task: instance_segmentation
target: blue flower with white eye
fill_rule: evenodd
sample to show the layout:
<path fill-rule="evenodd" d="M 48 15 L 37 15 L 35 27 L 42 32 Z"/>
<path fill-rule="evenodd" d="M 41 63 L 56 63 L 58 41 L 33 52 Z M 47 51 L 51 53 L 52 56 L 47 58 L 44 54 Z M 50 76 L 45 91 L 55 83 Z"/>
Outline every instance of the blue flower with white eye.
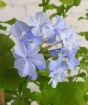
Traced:
<path fill-rule="evenodd" d="M 55 88 L 59 82 L 61 82 L 65 80 L 66 79 L 66 75 L 65 72 L 67 69 L 67 63 L 63 60 L 63 56 L 64 55 L 60 54 L 58 60 L 57 61 L 51 60 L 49 64 L 49 68 L 51 80 L 50 79 L 49 83 L 52 83 L 52 87 Z"/>
<path fill-rule="evenodd" d="M 12 34 L 20 44 L 21 42 L 25 44 L 27 47 L 30 43 L 34 42 L 38 45 L 42 44 L 43 42 L 42 36 L 41 38 L 40 36 L 38 37 L 34 36 L 31 31 L 31 27 L 30 27 L 25 23 L 21 21 L 18 21 L 10 27 L 10 30 Z"/>
<path fill-rule="evenodd" d="M 36 67 L 40 70 L 42 70 L 46 68 L 46 63 L 44 58 L 42 54 L 38 52 L 40 51 L 40 50 L 39 46 L 34 43 L 31 43 L 28 47 L 28 48 L 23 44 L 25 43 L 18 43 L 15 47 L 13 53 L 15 60 L 15 66 L 18 70 L 20 76 L 24 77 L 29 76 L 29 77 L 31 80 L 35 80 L 37 78 Z"/>
<path fill-rule="evenodd" d="M 55 34 L 53 25 L 52 25 L 50 20 L 47 18 L 45 13 L 43 12 L 39 12 L 34 16 L 36 17 L 31 17 L 31 15 L 28 19 L 29 26 L 33 27 L 32 28 L 32 33 L 36 36 L 42 36 L 44 40 L 46 40 L 47 43 L 53 43 L 56 39 L 56 35 Z"/>
<path fill-rule="evenodd" d="M 67 29 L 68 26 L 67 25 L 63 17 L 61 16 L 57 16 L 56 19 L 57 17 L 56 25 L 55 23 L 54 27 L 56 34 L 60 34 L 62 32 L 66 29 Z"/>
<path fill-rule="evenodd" d="M 65 48 L 69 51 L 70 51 L 76 48 L 80 48 L 79 47 L 78 41 L 76 36 L 77 36 L 76 32 L 72 29 L 68 29 L 64 30 L 61 34 L 60 32 L 60 38 L 62 42 L 64 48 Z"/>

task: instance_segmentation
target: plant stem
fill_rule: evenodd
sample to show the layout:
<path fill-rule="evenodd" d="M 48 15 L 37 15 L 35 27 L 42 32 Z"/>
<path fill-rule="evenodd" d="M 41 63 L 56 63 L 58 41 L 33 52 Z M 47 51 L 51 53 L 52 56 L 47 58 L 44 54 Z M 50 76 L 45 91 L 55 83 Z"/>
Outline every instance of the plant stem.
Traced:
<path fill-rule="evenodd" d="M 1 88 L 0 90 L 0 105 L 5 105 L 4 93 L 4 92 Z"/>

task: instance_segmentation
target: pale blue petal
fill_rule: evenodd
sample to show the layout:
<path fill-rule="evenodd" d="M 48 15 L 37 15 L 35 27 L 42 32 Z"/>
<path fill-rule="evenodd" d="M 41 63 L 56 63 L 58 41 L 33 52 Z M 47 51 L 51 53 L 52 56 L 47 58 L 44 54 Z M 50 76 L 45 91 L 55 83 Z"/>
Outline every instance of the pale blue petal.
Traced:
<path fill-rule="evenodd" d="M 35 43 L 31 43 L 28 47 L 28 55 L 31 56 L 35 55 L 36 54 L 40 51 L 40 47 Z"/>
<path fill-rule="evenodd" d="M 31 58 L 31 55 L 29 59 L 30 61 L 31 62 L 37 66 L 39 68 L 37 69 L 43 70 L 41 69 L 45 69 L 46 65 L 45 59 L 44 59 L 43 55 L 38 53 L 38 54 L 33 55 Z"/>
<path fill-rule="evenodd" d="M 32 30 L 33 35 L 38 36 L 42 36 L 42 32 L 41 27 L 37 26 L 38 27 L 33 27 Z"/>
<path fill-rule="evenodd" d="M 45 13 L 43 12 L 38 12 L 35 17 L 36 17 L 36 20 L 41 24 L 45 22 L 46 22 L 47 18 Z"/>
<path fill-rule="evenodd" d="M 61 65 L 60 65 L 63 71 L 67 70 L 68 65 L 67 64 L 65 61 L 62 61 Z"/>
<path fill-rule="evenodd" d="M 22 60 L 20 59 L 15 61 L 15 65 L 18 70 L 20 76 L 23 77 L 29 76 L 29 74 L 30 74 L 28 61 Z"/>
<path fill-rule="evenodd" d="M 27 19 L 28 25 L 31 26 L 38 26 L 38 22 L 37 22 L 36 18 L 35 18 L 31 16 L 30 15 Z"/>
<path fill-rule="evenodd" d="M 56 35 L 52 29 L 48 35 L 47 39 L 47 43 L 49 43 L 50 44 L 55 42 L 56 40 Z"/>
<path fill-rule="evenodd" d="M 75 58 L 71 59 L 70 59 L 68 63 L 68 65 L 70 70 L 74 70 L 76 66 L 80 65 L 79 64 L 79 60 Z"/>
<path fill-rule="evenodd" d="M 16 56 L 23 57 L 24 58 L 27 54 L 26 55 L 27 51 L 27 50 L 24 44 L 23 43 L 19 43 L 14 47 L 13 54 L 16 59 Z"/>
<path fill-rule="evenodd" d="M 61 64 L 63 60 L 63 54 L 61 53 L 57 55 L 59 56 L 58 59 L 58 65 L 62 65 Z"/>
<path fill-rule="evenodd" d="M 51 60 L 48 66 L 50 72 L 56 71 L 57 67 L 57 62 L 53 60 Z"/>
<path fill-rule="evenodd" d="M 18 21 L 10 27 L 10 31 L 12 34 L 17 40 L 17 41 L 21 41 L 22 40 L 24 36 L 23 37 L 23 32 L 30 32 L 30 27 L 25 23 L 21 21 Z"/>
<path fill-rule="evenodd" d="M 31 80 L 35 80 L 37 77 L 38 76 L 36 72 L 36 68 L 35 68 L 34 64 L 33 64 L 29 62 L 27 61 L 29 60 L 22 58 L 18 58 L 20 59 L 16 59 L 15 62 L 15 66 L 18 70 L 20 76 L 23 77 L 29 76 Z"/>
<path fill-rule="evenodd" d="M 42 33 L 44 37 L 45 40 L 46 38 L 47 43 L 49 43 L 50 44 L 55 42 L 56 40 L 56 35 L 54 31 L 54 28 L 51 23 L 48 24 L 42 27 Z"/>
<path fill-rule="evenodd" d="M 62 16 L 57 16 L 57 21 L 55 25 L 55 31 L 57 34 L 61 32 L 68 27 L 67 26 L 67 25 L 65 21 Z"/>
<path fill-rule="evenodd" d="M 37 80 L 35 79 L 39 76 L 38 75 L 36 71 L 35 65 L 34 64 L 29 62 L 29 70 L 30 74 L 29 72 L 29 78 L 32 80 Z"/>

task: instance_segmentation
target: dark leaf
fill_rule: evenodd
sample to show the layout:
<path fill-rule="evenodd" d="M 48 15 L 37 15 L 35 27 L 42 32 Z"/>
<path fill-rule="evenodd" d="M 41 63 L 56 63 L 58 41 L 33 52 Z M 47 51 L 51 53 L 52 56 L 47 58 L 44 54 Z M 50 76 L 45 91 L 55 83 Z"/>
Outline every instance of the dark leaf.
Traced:
<path fill-rule="evenodd" d="M 17 70 L 13 68 L 11 69 L 6 69 L 4 66 L 3 68 L 1 64 L 0 67 L 0 87 L 1 87 L 5 90 L 13 90 L 17 89 L 19 85 L 22 80 L 22 78 L 18 75 Z"/>
<path fill-rule="evenodd" d="M 4 30 L 4 31 L 8 28 L 0 24 L 0 30 Z"/>
<path fill-rule="evenodd" d="M 0 56 L 4 55 L 10 51 L 13 47 L 14 46 L 14 42 L 12 41 L 13 40 L 8 37 L 8 36 L 1 34 L 0 35 Z"/>

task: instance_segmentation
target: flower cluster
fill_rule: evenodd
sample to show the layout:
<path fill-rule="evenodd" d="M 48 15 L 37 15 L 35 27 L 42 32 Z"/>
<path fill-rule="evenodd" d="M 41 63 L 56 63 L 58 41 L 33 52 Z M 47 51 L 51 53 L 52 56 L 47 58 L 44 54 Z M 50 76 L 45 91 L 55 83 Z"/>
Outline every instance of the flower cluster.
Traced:
<path fill-rule="evenodd" d="M 16 38 L 17 42 L 17 43 L 13 50 L 13 54 L 15 59 L 15 66 L 18 70 L 19 75 L 23 77 L 30 76 L 28 77 L 32 80 L 34 80 L 36 79 L 38 75 L 37 74 L 36 69 L 41 70 L 42 70 L 46 69 L 48 66 L 48 70 L 50 74 L 49 77 L 51 77 L 51 80 L 48 82 L 51 83 L 54 88 L 57 86 L 58 82 L 60 82 L 64 81 L 67 77 L 66 73 L 64 73 L 68 70 L 74 70 L 74 69 L 78 64 L 79 66 L 79 62 L 77 58 L 75 58 L 75 55 L 79 47 L 79 45 L 76 36 L 77 35 L 73 28 L 69 27 L 61 15 L 56 17 L 56 22 L 53 24 L 49 18 L 48 18 L 44 12 L 39 12 L 34 16 L 36 17 L 28 17 L 27 22 L 28 23 L 21 22 L 23 21 L 18 21 L 14 24 L 11 26 L 10 30 L 14 37 Z M 41 46 L 45 43 L 51 46 L 57 43 L 59 43 L 58 49 L 50 50 L 45 48 L 49 53 L 51 56 L 48 64 L 46 64 L 46 60 L 41 52 Z M 53 57 L 57 57 L 57 60 L 54 60 Z"/>

